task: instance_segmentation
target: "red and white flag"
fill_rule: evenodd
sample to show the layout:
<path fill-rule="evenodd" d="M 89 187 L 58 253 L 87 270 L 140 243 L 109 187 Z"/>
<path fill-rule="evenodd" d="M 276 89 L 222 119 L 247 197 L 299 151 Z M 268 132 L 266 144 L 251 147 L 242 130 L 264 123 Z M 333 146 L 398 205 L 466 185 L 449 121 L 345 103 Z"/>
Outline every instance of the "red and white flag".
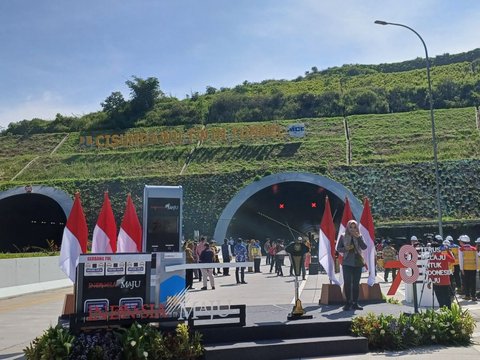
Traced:
<path fill-rule="evenodd" d="M 117 252 L 142 252 L 142 229 L 130 194 L 128 194 L 127 199 L 126 207 L 124 215 L 118 236 Z"/>
<path fill-rule="evenodd" d="M 337 243 L 341 235 L 343 235 L 345 232 L 348 221 L 353 220 L 355 220 L 349 202 L 348 198 L 346 196 L 345 201 L 345 203 L 342 217 L 338 232 L 337 239 Z"/>
<path fill-rule="evenodd" d="M 104 202 L 98 218 L 97 223 L 95 227 L 93 232 L 92 247 L 92 253 L 112 253 L 116 252 L 116 247 L 117 233 L 115 220 L 110 201 L 108 196 L 108 192 L 104 192 Z"/>
<path fill-rule="evenodd" d="M 76 271 L 80 254 L 88 252 L 87 251 L 88 229 L 80 198 L 80 194 L 76 192 L 74 202 L 65 227 L 63 234 L 60 252 L 59 265 L 63 272 L 75 283 Z"/>
<path fill-rule="evenodd" d="M 366 243 L 367 247 L 362 253 L 369 271 L 369 276 L 367 282 L 369 286 L 373 286 L 376 277 L 375 270 L 375 249 L 374 238 L 375 240 L 373 219 L 368 198 L 365 198 L 364 203 L 364 207 L 359 225 L 359 229 L 365 243 Z"/>
<path fill-rule="evenodd" d="M 340 285 L 339 281 L 336 279 L 335 274 L 334 258 L 335 254 L 335 229 L 329 201 L 328 197 L 326 197 L 325 208 L 320 227 L 319 238 L 319 261 L 325 270 L 328 276 L 331 283 L 335 284 Z"/>
<path fill-rule="evenodd" d="M 336 242 L 337 244 L 339 240 L 341 235 L 345 234 L 346 228 L 348 221 L 353 220 L 355 220 L 349 202 L 348 198 L 346 196 L 345 201 L 345 203 L 342 217 L 337 236 Z M 339 280 L 340 284 L 343 284 L 343 278 L 342 267 L 340 267 L 340 271 Z M 339 253 L 338 256 L 339 263 L 342 264 L 343 260 L 343 257 L 341 253 Z"/>

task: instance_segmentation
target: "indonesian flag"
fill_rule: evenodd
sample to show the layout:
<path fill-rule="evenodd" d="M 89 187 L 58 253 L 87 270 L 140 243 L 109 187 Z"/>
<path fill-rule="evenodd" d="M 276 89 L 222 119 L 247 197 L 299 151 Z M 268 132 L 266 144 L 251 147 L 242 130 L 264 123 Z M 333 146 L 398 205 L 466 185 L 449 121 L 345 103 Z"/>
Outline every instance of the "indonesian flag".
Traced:
<path fill-rule="evenodd" d="M 88 229 L 80 198 L 80 194 L 76 192 L 74 202 L 65 227 L 63 234 L 60 252 L 59 265 L 63 272 L 74 282 L 76 277 L 76 270 L 78 263 L 79 255 L 87 252 Z"/>
<path fill-rule="evenodd" d="M 142 252 L 142 229 L 130 194 L 128 194 L 127 199 L 126 207 L 124 215 L 118 236 L 118 245 L 117 252 Z"/>
<path fill-rule="evenodd" d="M 355 219 L 352 212 L 349 202 L 348 198 L 346 196 L 345 200 L 345 204 L 341 221 L 336 241 L 337 244 L 339 242 L 340 236 L 344 234 L 345 232 L 348 221 L 353 220 Z M 340 284 L 343 284 L 343 276 L 342 269 L 340 266 L 340 271 L 339 280 Z M 338 259 L 340 264 L 342 264 L 343 260 L 343 256 L 339 252 Z"/>
<path fill-rule="evenodd" d="M 325 209 L 321 223 L 320 227 L 319 240 L 319 261 L 325 270 L 329 278 L 330 282 L 339 285 L 341 284 L 338 281 L 335 276 L 334 258 L 335 252 L 335 229 L 329 201 L 328 197 L 326 196 Z"/>
<path fill-rule="evenodd" d="M 110 201 L 108 196 L 108 192 L 104 192 L 104 202 L 95 227 L 93 232 L 92 247 L 92 253 L 112 253 L 116 252 L 116 241 L 117 237 L 115 220 Z"/>
<path fill-rule="evenodd" d="M 363 250 L 362 254 L 365 260 L 369 273 L 367 284 L 372 287 L 375 282 L 375 263 L 374 228 L 373 219 L 368 198 L 365 198 L 364 203 L 364 207 L 361 218 L 360 222 L 359 227 L 360 232 L 367 246 L 367 249 Z"/>

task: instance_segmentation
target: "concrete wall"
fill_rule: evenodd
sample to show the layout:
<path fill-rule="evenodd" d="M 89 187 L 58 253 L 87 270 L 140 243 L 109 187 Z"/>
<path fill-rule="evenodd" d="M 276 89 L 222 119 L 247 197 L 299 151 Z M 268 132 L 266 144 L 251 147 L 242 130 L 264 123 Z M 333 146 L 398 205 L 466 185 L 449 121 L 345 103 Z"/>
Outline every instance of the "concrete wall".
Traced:
<path fill-rule="evenodd" d="M 61 270 L 58 264 L 59 260 L 59 256 L 52 256 L 48 257 L 19 258 L 13 259 L 0 259 L 0 275 L 0 288 L 39 283 L 44 282 L 67 279 L 67 277 Z"/>

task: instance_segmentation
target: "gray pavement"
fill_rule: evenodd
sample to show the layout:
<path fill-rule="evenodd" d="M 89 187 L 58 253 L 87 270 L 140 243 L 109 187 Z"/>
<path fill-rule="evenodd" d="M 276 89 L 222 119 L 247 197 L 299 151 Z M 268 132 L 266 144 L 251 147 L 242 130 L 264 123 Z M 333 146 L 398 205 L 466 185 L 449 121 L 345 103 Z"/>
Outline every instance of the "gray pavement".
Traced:
<path fill-rule="evenodd" d="M 215 290 L 200 290 L 202 284 L 195 280 L 194 289 L 190 291 L 187 300 L 188 305 L 205 303 L 207 305 L 212 302 L 223 304 L 247 304 L 247 324 L 252 325 L 260 325 L 265 322 L 272 322 L 272 314 L 278 314 L 277 322 L 282 323 L 286 322 L 285 314 L 293 308 L 294 290 L 293 277 L 288 276 L 288 267 L 284 266 L 284 278 L 269 272 L 269 267 L 263 265 L 260 273 L 246 273 L 246 284 L 236 285 L 234 270 L 230 270 L 231 276 L 215 276 Z M 49 325 L 55 325 L 62 310 L 65 293 L 72 293 L 72 286 L 63 288 L 22 295 L 0 300 L 0 359 L 23 359 L 22 350 L 36 337 L 42 334 Z M 318 306 L 322 284 L 329 283 L 325 274 L 309 275 L 300 285 L 300 298 L 306 311 L 315 316 L 315 320 L 325 321 L 349 317 L 370 312 L 399 313 L 404 311 L 413 312 L 413 307 L 403 302 L 399 305 L 389 304 L 367 304 L 362 311 L 344 313 L 340 306 Z M 475 344 L 467 347 L 448 347 L 433 346 L 398 352 L 384 352 L 330 358 L 385 359 L 394 357 L 432 359 L 454 358 L 471 359 L 478 359 L 480 355 L 480 303 L 460 301 L 460 304 L 471 312 L 478 323 L 473 337 Z M 384 282 L 382 277 L 378 275 L 377 279 L 383 291 L 386 295 L 390 284 Z M 401 302 L 404 298 L 404 290 L 402 285 L 395 296 Z"/>

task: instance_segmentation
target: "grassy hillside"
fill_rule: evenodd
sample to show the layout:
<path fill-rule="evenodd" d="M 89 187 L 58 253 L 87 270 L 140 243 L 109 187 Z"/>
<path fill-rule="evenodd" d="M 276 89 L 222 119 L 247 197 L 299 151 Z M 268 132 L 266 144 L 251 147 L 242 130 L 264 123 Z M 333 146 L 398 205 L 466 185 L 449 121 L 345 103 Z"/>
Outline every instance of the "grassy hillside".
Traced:
<path fill-rule="evenodd" d="M 28 182 L 42 181 L 46 179 L 102 179 L 116 177 L 126 177 L 178 175 L 186 163 L 183 174 L 205 174 L 237 171 L 243 169 L 255 170 L 260 168 L 265 170 L 294 169 L 316 166 L 334 167 L 346 164 L 346 138 L 343 118 L 315 118 L 298 120 L 306 125 L 307 136 L 303 138 L 282 137 L 273 139 L 232 139 L 226 142 L 210 137 L 202 141 L 198 147 L 196 142 L 181 145 L 163 144 L 109 148 L 86 147 L 79 144 L 80 133 L 71 133 L 53 155 L 52 151 L 64 138 L 66 134 L 45 134 L 28 137 L 12 136 L 0 137 L 2 143 L 0 180 L 9 181 L 32 159 L 37 159 L 18 176 L 17 180 Z M 391 164 L 431 161 L 432 157 L 430 114 L 427 110 L 408 113 L 348 116 L 352 153 L 352 165 Z M 436 110 L 435 114 L 439 155 L 440 161 L 480 158 L 480 140 L 475 121 L 475 110 L 471 108 Z M 230 134 L 251 124 L 218 124 L 205 126 L 207 131 L 220 126 Z M 192 128 L 180 127 L 169 128 L 159 127 L 147 129 L 151 132 L 168 130 L 189 132 Z M 296 121 L 291 120 L 274 123 L 283 128 Z M 142 129 L 134 129 L 125 133 L 134 133 Z M 267 122 L 254 125 L 272 124 Z"/>
<path fill-rule="evenodd" d="M 103 191 L 109 189 L 116 216 L 122 214 L 126 192 L 132 192 L 138 209 L 141 209 L 143 186 L 147 184 L 183 185 L 185 194 L 185 230 L 190 233 L 196 228 L 211 234 L 220 213 L 236 192 L 253 181 L 269 174 L 286 171 L 306 171 L 326 176 L 342 183 L 360 199 L 367 195 L 371 200 L 375 219 L 378 223 L 405 221 L 430 221 L 435 219 L 436 213 L 430 119 L 429 111 L 417 111 L 409 113 L 349 116 L 347 120 L 351 136 L 352 156 L 351 167 L 346 164 L 346 138 L 343 118 L 314 118 L 273 122 L 282 128 L 301 121 L 306 127 L 305 138 L 280 137 L 268 139 L 262 137 L 245 139 L 228 135 L 224 140 L 209 136 L 200 142 L 183 139 L 179 145 L 163 144 L 109 148 L 86 147 L 80 144 L 79 138 L 91 133 L 69 133 L 67 139 L 65 133 L 24 136 L 1 136 L 0 167 L 0 190 L 31 183 L 59 187 L 72 194 L 80 188 L 89 223 L 94 224 L 101 205 Z M 442 206 L 445 219 L 480 219 L 480 136 L 476 126 L 474 108 L 435 110 L 441 177 Z M 230 124 L 207 125 L 205 131 L 215 128 L 225 130 L 227 134 L 239 133 L 252 124 Z M 202 131 L 202 126 L 182 127 L 171 128 L 161 127 L 147 129 L 154 132 L 170 131 Z M 19 171 L 33 159 L 32 164 L 19 175 Z M 130 129 L 126 133 L 139 132 L 143 129 Z M 272 125 L 272 121 L 254 125 Z"/>

